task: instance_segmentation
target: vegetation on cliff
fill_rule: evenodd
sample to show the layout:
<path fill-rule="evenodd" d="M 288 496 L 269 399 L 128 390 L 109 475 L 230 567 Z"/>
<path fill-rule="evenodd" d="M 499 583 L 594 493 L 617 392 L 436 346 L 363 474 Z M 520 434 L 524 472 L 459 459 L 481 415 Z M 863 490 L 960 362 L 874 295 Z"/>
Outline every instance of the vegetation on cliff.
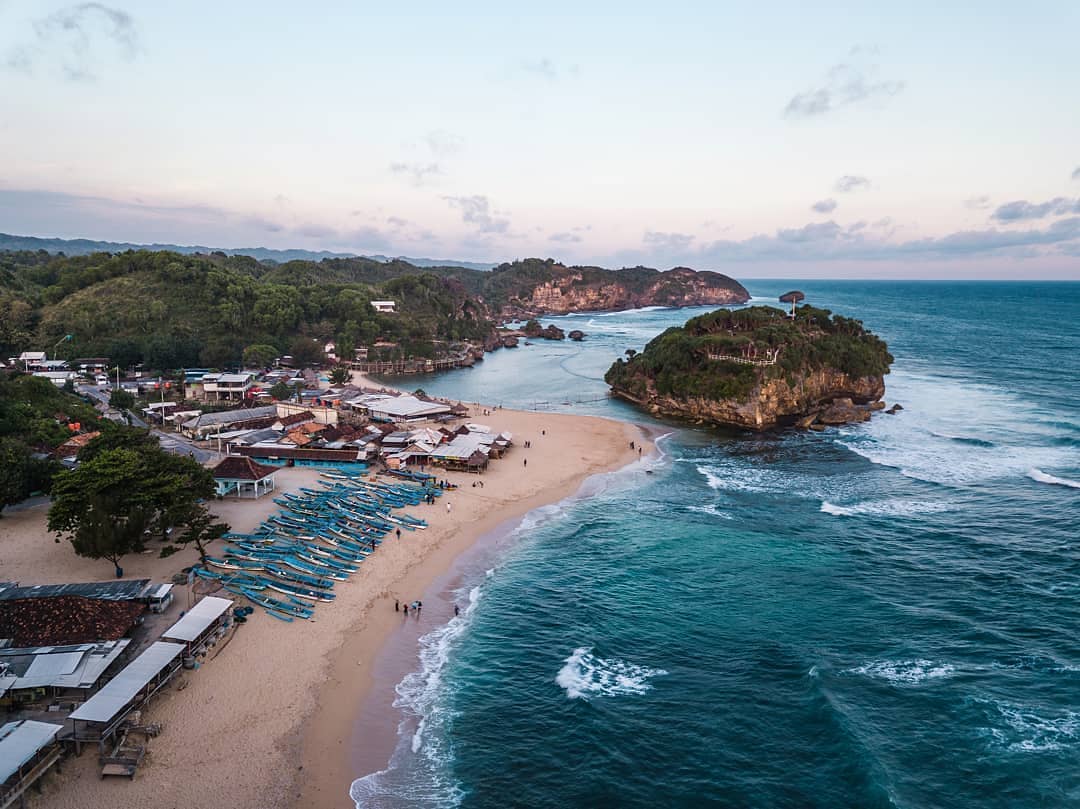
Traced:
<path fill-rule="evenodd" d="M 647 294 L 651 303 L 678 305 L 694 288 L 744 290 L 738 283 L 720 274 L 682 270 L 665 273 L 642 267 L 611 271 L 595 267 L 566 267 L 552 260 L 530 259 L 500 266 L 493 273 L 458 267 L 417 267 L 400 260 L 382 262 L 365 258 L 334 258 L 318 262 L 298 260 L 277 264 L 225 253 L 191 254 L 146 250 L 69 256 L 30 251 L 0 253 L 0 309 L 8 314 L 0 320 L 0 356 L 9 357 L 28 349 L 50 347 L 66 333 L 74 337 L 60 347 L 60 358 L 105 356 L 124 368 L 139 362 L 156 371 L 195 366 L 226 367 L 240 364 L 245 358 L 308 353 L 315 343 L 336 342 L 338 356 L 349 357 L 353 347 L 381 340 L 396 344 L 400 356 L 434 357 L 440 343 L 459 341 L 483 342 L 514 301 L 529 297 L 539 285 L 555 283 L 592 288 L 607 284 L 632 304 L 633 296 Z M 369 302 L 395 300 L 395 313 L 376 312 Z"/>
<path fill-rule="evenodd" d="M 26 375 L 17 375 L 0 381 L 0 512 L 5 506 L 19 502 L 37 491 L 49 491 L 54 475 L 62 468 L 51 456 L 52 452 L 73 435 L 69 425 L 77 423 L 84 429 L 96 428 L 100 423 L 96 410 L 76 396 L 58 389 L 50 380 Z"/>
<path fill-rule="evenodd" d="M 616 360 L 604 377 L 615 393 L 643 402 L 660 395 L 678 400 L 699 397 L 714 400 L 745 400 L 768 379 L 785 380 L 793 388 L 799 379 L 819 370 L 831 370 L 852 378 L 880 377 L 888 373 L 892 358 L 884 341 L 865 329 L 860 321 L 833 314 L 827 310 L 806 306 L 797 309 L 795 318 L 774 307 L 757 306 L 738 310 L 723 309 L 690 319 L 684 326 L 670 328 L 649 342 L 642 353 L 627 351 L 628 358 Z"/>

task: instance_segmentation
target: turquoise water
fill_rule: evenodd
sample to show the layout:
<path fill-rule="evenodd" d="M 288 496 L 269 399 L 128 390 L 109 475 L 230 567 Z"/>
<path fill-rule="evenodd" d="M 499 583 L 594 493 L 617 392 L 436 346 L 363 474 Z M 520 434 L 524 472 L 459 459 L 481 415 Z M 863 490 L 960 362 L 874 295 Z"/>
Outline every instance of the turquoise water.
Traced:
<path fill-rule="evenodd" d="M 887 340 L 896 359 L 886 398 L 904 405 L 902 413 L 824 434 L 748 435 L 671 426 L 652 476 L 633 468 L 596 482 L 594 495 L 533 514 L 499 550 L 472 561 L 458 599 L 467 606 L 460 617 L 427 633 L 416 670 L 398 686 L 403 737 L 386 771 L 357 780 L 352 793 L 360 807 L 566 807 L 745 806 L 782 807 L 1019 807 L 1080 805 L 1080 333 L 1080 284 L 801 282 L 808 301 L 860 319 Z M 428 393 L 542 409 L 575 410 L 640 420 L 636 411 L 606 398 L 601 376 L 612 359 L 701 310 L 656 310 L 548 319 L 589 334 L 584 344 L 542 343 L 492 355 L 480 367 L 419 380 Z M 757 297 L 775 299 L 791 282 L 747 283 Z"/>

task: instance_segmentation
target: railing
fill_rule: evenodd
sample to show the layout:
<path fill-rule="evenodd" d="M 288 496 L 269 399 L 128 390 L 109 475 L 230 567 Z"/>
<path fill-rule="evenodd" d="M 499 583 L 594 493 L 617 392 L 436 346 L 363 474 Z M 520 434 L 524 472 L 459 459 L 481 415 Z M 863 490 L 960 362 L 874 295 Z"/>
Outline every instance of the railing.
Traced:
<path fill-rule="evenodd" d="M 758 358 L 752 358 L 739 355 L 734 355 L 711 353 L 707 355 L 709 360 L 734 362 L 736 363 L 755 366 L 768 366 L 775 365 L 777 361 L 779 352 L 774 353 L 770 353 L 768 357 L 764 359 Z"/>

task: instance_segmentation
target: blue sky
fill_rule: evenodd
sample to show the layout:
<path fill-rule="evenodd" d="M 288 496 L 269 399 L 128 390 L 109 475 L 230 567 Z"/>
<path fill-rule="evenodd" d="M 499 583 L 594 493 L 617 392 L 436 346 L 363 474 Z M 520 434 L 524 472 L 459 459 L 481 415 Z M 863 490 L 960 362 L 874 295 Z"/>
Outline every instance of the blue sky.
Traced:
<path fill-rule="evenodd" d="M 737 276 L 1080 277 L 1080 3 L 884 4 L 548 3 L 524 13 L 486 2 L 386 4 L 334 2 L 94 3 L 0 0 L 0 231 L 31 235 L 238 246 L 296 247 L 496 261 L 535 255 L 584 264 L 711 267 Z"/>

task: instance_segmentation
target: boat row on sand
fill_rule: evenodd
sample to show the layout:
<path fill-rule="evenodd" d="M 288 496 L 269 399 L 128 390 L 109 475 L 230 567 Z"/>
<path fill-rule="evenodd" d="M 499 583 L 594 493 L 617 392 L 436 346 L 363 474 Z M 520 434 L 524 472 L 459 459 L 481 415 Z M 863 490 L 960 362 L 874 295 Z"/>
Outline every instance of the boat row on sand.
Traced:
<path fill-rule="evenodd" d="M 243 597 L 283 622 L 311 618 L 316 604 L 335 600 L 334 586 L 359 571 L 359 564 L 379 547 L 384 536 L 393 531 L 426 529 L 427 523 L 400 510 L 442 495 L 442 490 L 433 485 L 433 478 L 415 473 L 391 482 L 365 478 L 366 465 L 347 470 L 334 469 L 321 472 L 320 489 L 302 488 L 298 494 L 284 494 L 273 501 L 282 509 L 262 523 L 252 534 L 228 533 L 221 556 L 206 556 L 193 572 L 198 577 L 219 582 L 226 591 Z"/>

